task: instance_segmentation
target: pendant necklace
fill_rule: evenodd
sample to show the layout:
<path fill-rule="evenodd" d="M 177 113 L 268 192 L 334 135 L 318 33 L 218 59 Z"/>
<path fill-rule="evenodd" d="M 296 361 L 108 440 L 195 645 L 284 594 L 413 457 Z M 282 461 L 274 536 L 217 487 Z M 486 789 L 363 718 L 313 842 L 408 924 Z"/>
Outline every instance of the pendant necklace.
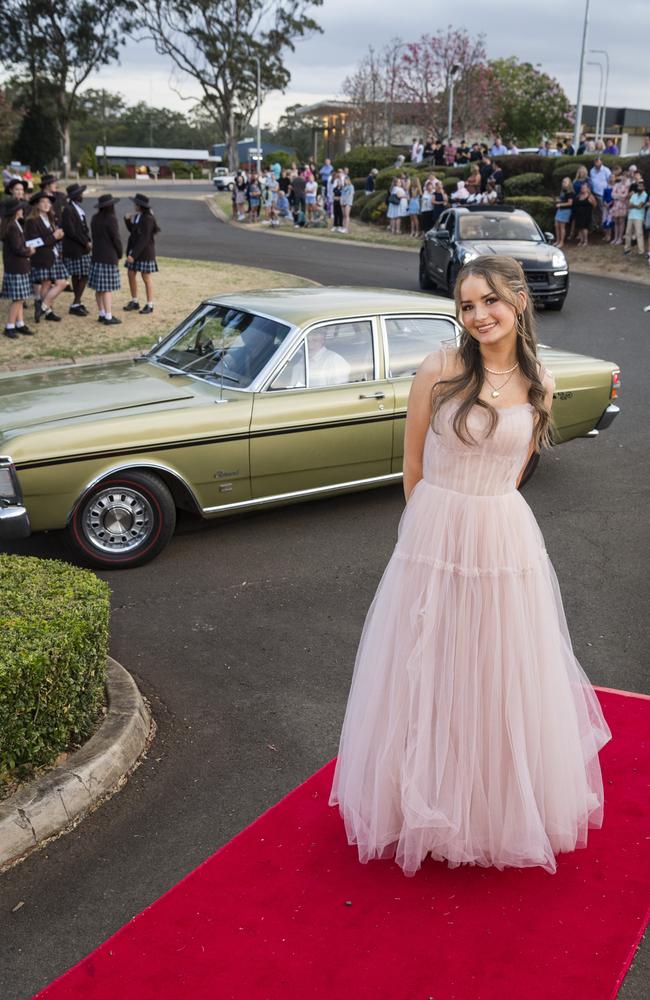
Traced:
<path fill-rule="evenodd" d="M 505 386 L 512 376 L 513 372 L 511 372 L 503 383 L 498 387 L 494 386 L 486 375 L 485 379 L 492 390 L 491 395 L 494 399 L 500 395 L 500 390 L 502 390 Z"/>

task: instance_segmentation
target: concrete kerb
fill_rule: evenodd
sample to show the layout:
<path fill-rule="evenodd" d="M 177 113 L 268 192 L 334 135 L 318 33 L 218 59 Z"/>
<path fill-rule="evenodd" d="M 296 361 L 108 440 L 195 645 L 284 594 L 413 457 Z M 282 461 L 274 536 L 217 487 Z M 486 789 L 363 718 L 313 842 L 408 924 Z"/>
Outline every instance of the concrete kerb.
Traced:
<path fill-rule="evenodd" d="M 89 813 L 120 789 L 137 766 L 155 734 L 155 724 L 149 708 L 131 675 L 115 660 L 108 658 L 107 681 L 108 712 L 98 730 L 84 746 L 70 755 L 66 762 L 24 788 L 0 804 L 0 873 L 20 861 L 47 842 L 71 830 Z"/>

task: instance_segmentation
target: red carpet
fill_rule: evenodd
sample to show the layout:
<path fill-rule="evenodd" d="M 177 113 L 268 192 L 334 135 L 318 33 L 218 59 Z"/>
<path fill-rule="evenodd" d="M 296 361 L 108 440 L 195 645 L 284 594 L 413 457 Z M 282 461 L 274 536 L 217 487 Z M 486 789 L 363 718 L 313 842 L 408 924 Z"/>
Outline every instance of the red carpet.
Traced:
<path fill-rule="evenodd" d="M 556 875 L 537 869 L 499 870 L 465 866 L 453 870 L 431 859 L 409 880 L 392 861 L 358 864 L 355 848 L 347 846 L 337 811 L 327 806 L 332 770 L 331 762 L 256 821 L 78 965 L 38 995 L 49 1000 L 261 1000 L 428 1000 L 506 1000 L 517 995 L 532 1000 L 613 1000 L 647 924 L 650 876 L 649 763 L 646 744 L 650 726 L 650 698 L 597 688 L 613 738 L 600 754 L 606 791 L 604 828 L 590 831 L 588 848 L 559 856 Z"/>

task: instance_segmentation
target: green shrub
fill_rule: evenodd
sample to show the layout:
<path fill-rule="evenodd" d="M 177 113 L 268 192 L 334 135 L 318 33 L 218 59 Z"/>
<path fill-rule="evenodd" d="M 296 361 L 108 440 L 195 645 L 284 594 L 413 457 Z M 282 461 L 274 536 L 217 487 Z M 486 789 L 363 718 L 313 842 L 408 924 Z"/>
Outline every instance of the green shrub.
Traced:
<path fill-rule="evenodd" d="M 363 191 L 355 196 L 351 211 L 351 216 L 356 217 L 360 216 L 369 199 L 369 198 Z M 374 198 L 374 195 L 369 196 Z"/>
<path fill-rule="evenodd" d="M 265 159 L 271 164 L 278 162 L 283 169 L 289 169 L 292 163 L 298 159 L 295 153 L 288 153 L 280 150 L 278 151 L 266 154 Z"/>
<path fill-rule="evenodd" d="M 374 167 L 381 169 L 392 165 L 400 154 L 400 149 L 390 146 L 385 147 L 379 146 L 361 146 L 353 149 L 335 159 L 334 164 L 335 168 L 347 167 L 353 176 L 367 176 L 368 172 Z"/>
<path fill-rule="evenodd" d="M 115 175 L 121 179 L 127 178 L 128 174 L 127 170 L 125 165 L 121 164 L 113 163 L 109 163 L 107 168 L 109 174 L 115 176 Z"/>
<path fill-rule="evenodd" d="M 91 572 L 60 561 L 4 555 L 0 555 L 0 779 L 10 770 L 27 765 L 39 766 L 48 763 L 69 746 L 83 741 L 90 733 L 103 703 L 109 624 L 109 586 Z"/>
<path fill-rule="evenodd" d="M 381 222 L 385 219 L 387 207 L 386 196 L 386 191 L 382 190 L 376 192 L 365 200 L 365 202 L 360 211 L 360 218 L 362 222 L 371 223 L 377 223 Z"/>
<path fill-rule="evenodd" d="M 543 173 L 523 173 L 505 179 L 504 184 L 504 190 L 507 195 L 535 195 L 542 194 L 544 190 L 544 177 Z"/>
<path fill-rule="evenodd" d="M 551 197 L 541 196 L 507 196 L 506 202 L 529 213 L 535 220 L 543 231 L 548 232 L 554 232 L 555 199 Z"/>
<path fill-rule="evenodd" d="M 450 194 L 456 190 L 459 178 L 455 176 L 450 176 L 452 177 L 447 177 L 442 180 L 443 187 L 447 194 Z"/>

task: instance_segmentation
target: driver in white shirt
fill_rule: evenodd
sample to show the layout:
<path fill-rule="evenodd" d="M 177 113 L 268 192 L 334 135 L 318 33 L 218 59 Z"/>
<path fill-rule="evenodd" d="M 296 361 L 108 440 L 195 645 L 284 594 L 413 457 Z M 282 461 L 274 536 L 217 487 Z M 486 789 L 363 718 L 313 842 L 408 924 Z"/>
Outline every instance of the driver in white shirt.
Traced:
<path fill-rule="evenodd" d="M 325 346 L 326 334 L 324 329 L 316 329 L 310 333 L 308 339 L 310 387 L 319 387 L 346 383 L 350 381 L 351 366 L 343 357 Z"/>

